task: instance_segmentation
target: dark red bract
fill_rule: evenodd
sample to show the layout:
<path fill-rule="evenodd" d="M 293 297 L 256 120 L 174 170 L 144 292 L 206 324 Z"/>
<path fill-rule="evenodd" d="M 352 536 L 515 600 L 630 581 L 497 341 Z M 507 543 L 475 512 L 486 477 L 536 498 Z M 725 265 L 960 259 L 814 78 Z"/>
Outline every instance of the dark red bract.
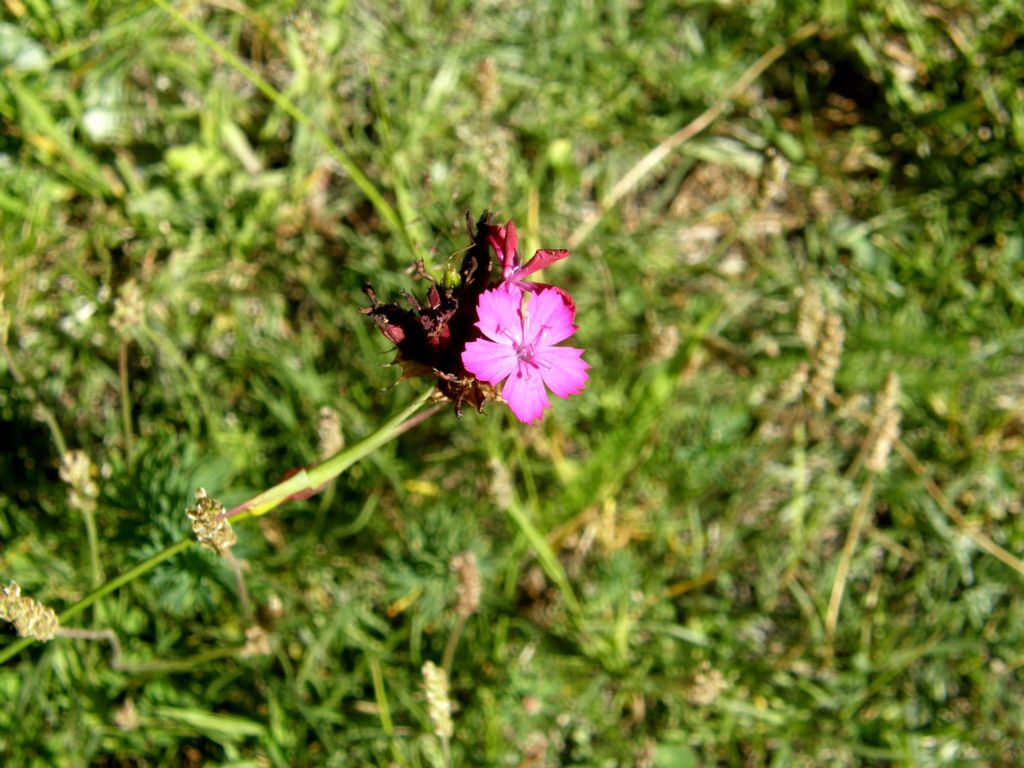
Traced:
<path fill-rule="evenodd" d="M 455 287 L 440 286 L 426 271 L 421 261 L 416 264 L 417 274 L 429 284 L 424 302 L 409 294 L 403 294 L 409 308 L 392 303 L 381 303 L 372 287 L 368 282 L 363 289 L 372 304 L 361 312 L 372 317 L 382 334 L 397 347 L 396 360 L 403 368 L 403 377 L 432 376 L 436 378 L 439 396 L 452 401 L 457 414 L 461 414 L 462 404 L 467 403 L 479 411 L 487 400 L 498 400 L 497 392 L 492 386 L 477 379 L 464 368 L 461 355 L 467 343 L 480 335 L 474 325 L 479 297 L 490 285 L 491 259 L 489 239 L 491 228 L 489 214 L 485 212 L 474 225 L 467 213 L 467 226 L 472 244 L 464 256 L 459 272 L 459 282 Z"/>

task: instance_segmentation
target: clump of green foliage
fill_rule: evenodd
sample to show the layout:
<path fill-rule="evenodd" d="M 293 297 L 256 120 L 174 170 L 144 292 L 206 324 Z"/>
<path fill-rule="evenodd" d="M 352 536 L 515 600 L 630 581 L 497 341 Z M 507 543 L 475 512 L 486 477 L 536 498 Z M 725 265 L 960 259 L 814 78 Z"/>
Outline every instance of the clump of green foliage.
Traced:
<path fill-rule="evenodd" d="M 444 411 L 363 461 L 324 493 L 237 528 L 236 556 L 249 598 L 223 558 L 194 546 L 101 601 L 69 624 L 114 633 L 120 644 L 63 637 L 27 648 L 0 667 L 0 762 L 6 765 L 703 765 L 1014 764 L 1021 761 L 1024 534 L 1024 234 L 1024 13 L 1019 2 L 632 3 L 467 5 L 438 3 L 176 4 L 127 0 L 118 4 L 7 2 L 0 22 L 0 221 L 3 358 L 0 362 L 0 576 L 57 611 L 189 532 L 185 509 L 199 486 L 231 506 L 319 457 L 317 426 L 329 406 L 348 445 L 370 433 L 418 394 L 389 367 L 387 346 L 361 314 L 365 279 L 387 294 L 412 287 L 406 268 L 419 256 L 439 278 L 459 257 L 466 209 L 517 219 L 525 249 L 571 246 L 573 257 L 554 268 L 578 302 L 579 342 L 593 367 L 587 393 L 560 403 L 540 427 L 524 429 L 499 408 L 461 418 Z M 421 669 L 450 655 L 451 739 L 431 720 Z M 479 560 L 480 605 L 461 612 L 455 558 L 469 551 Z M 672 151 L 621 187 L 649 151 L 675 136 Z M 84 476 L 61 467 L 69 450 L 85 453 Z"/>

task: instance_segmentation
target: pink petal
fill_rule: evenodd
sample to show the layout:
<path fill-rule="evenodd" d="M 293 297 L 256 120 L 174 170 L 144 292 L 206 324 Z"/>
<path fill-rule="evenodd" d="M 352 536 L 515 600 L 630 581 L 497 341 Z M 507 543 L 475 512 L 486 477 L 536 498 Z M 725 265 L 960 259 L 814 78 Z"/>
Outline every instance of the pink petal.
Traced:
<path fill-rule="evenodd" d="M 505 280 L 498 285 L 494 290 L 500 290 L 505 292 L 516 298 L 521 302 L 524 291 L 532 291 L 534 285 L 530 283 L 522 283 L 512 280 Z"/>
<path fill-rule="evenodd" d="M 479 339 L 468 343 L 461 356 L 464 367 L 477 378 L 496 386 L 514 372 L 518 361 L 514 350 L 511 345 L 501 344 L 483 339 Z"/>
<path fill-rule="evenodd" d="M 495 252 L 503 263 L 504 249 L 504 245 L 506 237 L 506 231 L 505 227 L 498 225 L 489 225 L 487 237 L 490 246 Z"/>
<path fill-rule="evenodd" d="M 517 232 L 513 221 L 510 219 L 506 226 L 505 244 L 504 246 L 505 250 L 506 264 L 512 265 L 515 260 L 519 242 Z"/>
<path fill-rule="evenodd" d="M 503 273 L 506 275 L 517 266 L 516 259 L 516 251 L 518 247 L 518 238 L 514 223 L 510 220 L 505 227 L 498 225 L 491 225 L 488 237 L 491 246 L 495 251 L 502 265 Z"/>
<path fill-rule="evenodd" d="M 542 378 L 547 387 L 557 396 L 563 398 L 580 393 L 588 380 L 587 371 L 591 366 L 580 358 L 584 350 L 571 347 L 545 347 L 536 353 L 534 359 L 538 366 Z"/>
<path fill-rule="evenodd" d="M 536 368 L 528 364 L 520 363 L 515 371 L 507 380 L 502 390 L 502 396 L 515 416 L 522 422 L 529 424 L 542 418 L 544 409 L 551 406 L 545 389 L 543 381 Z"/>
<path fill-rule="evenodd" d="M 492 245 L 496 243 L 503 244 L 506 234 L 506 229 L 503 225 L 489 224 L 488 227 L 488 239 L 491 241 Z M 499 248 L 496 245 L 496 250 Z"/>
<path fill-rule="evenodd" d="M 576 332 L 577 328 L 573 323 L 574 317 L 574 309 L 566 305 L 558 290 L 546 289 L 534 294 L 529 300 L 524 311 L 525 340 L 528 344 L 550 346 L 568 338 Z"/>
<path fill-rule="evenodd" d="M 553 250 L 545 249 L 537 250 L 534 255 L 518 272 L 520 276 L 525 277 L 549 266 L 569 256 L 570 252 L 568 250 L 558 249 Z"/>
<path fill-rule="evenodd" d="M 478 321 L 476 325 L 486 336 L 498 343 L 508 345 L 521 343 L 523 334 L 522 320 L 520 309 L 522 305 L 521 294 L 515 296 L 509 291 L 494 289 L 482 292 L 477 307 Z"/>
<path fill-rule="evenodd" d="M 566 305 L 574 314 L 575 306 L 574 301 L 568 293 L 563 289 L 549 284 L 525 281 L 521 282 L 516 281 L 512 282 L 506 281 L 501 287 L 509 286 L 506 290 L 512 290 L 511 286 L 515 286 L 515 288 L 525 292 L 536 293 L 543 290 L 554 290 L 559 294 Z"/>

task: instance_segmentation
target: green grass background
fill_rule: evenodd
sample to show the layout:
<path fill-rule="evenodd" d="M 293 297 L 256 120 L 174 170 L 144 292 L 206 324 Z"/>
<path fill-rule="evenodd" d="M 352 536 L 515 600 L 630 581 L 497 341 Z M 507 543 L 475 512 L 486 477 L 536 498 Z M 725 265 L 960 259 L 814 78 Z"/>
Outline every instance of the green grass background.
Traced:
<path fill-rule="evenodd" d="M 0 228 L 7 356 L 0 364 L 0 575 L 57 610 L 189 532 L 184 510 L 197 486 L 234 505 L 317 457 L 318 409 L 333 406 L 352 445 L 422 392 L 421 382 L 397 384 L 386 342 L 360 313 L 365 279 L 387 298 L 417 286 L 405 271 L 417 256 L 439 275 L 465 245 L 464 212 L 516 220 L 526 250 L 572 246 L 574 255 L 543 275 L 573 292 L 592 380 L 583 395 L 559 402 L 539 427 L 523 428 L 501 406 L 457 418 L 447 409 L 362 462 L 325 493 L 236 527 L 254 613 L 244 611 L 229 567 L 212 553 L 194 547 L 103 600 L 68 625 L 116 631 L 125 653 L 114 669 L 109 644 L 61 638 L 29 647 L 0 667 L 0 762 L 7 766 L 425 766 L 445 763 L 427 714 L 419 668 L 440 658 L 457 622 L 452 557 L 469 549 L 480 559 L 483 597 L 454 654 L 452 766 L 1015 765 L 1022 761 L 1024 622 L 1020 567 L 1024 465 L 1024 11 L 1017 0 L 886 2 L 295 3 L 163 2 L 6 0 L 0 12 Z M 842 318 L 847 333 L 833 401 L 823 414 L 779 394 L 810 353 L 797 332 L 801 299 L 810 294 Z M 860 466 L 873 402 L 890 371 L 900 375 L 903 454 L 875 477 Z M 98 465 L 97 560 L 59 474 L 59 435 Z M 130 279 L 140 288 L 146 310 L 127 345 L 128 391 L 120 385 L 113 303 Z M 648 152 L 710 109 L 714 119 L 619 195 L 616 186 Z M 270 654 L 242 656 L 247 626 L 269 632 Z M 827 609 L 838 580 L 846 589 L 834 628 Z M 864 523 L 841 564 L 856 510 Z M 766 69 L 747 84 L 742 77 L 767 52 Z"/>

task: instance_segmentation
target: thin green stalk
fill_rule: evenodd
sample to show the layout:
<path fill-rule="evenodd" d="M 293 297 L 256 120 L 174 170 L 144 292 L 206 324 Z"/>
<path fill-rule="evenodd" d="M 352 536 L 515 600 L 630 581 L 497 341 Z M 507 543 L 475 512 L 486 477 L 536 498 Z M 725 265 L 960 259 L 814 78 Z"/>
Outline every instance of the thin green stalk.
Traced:
<path fill-rule="evenodd" d="M 525 488 L 528 506 L 533 509 L 539 508 L 540 502 L 536 483 L 530 468 L 530 464 L 527 457 L 522 432 L 517 429 L 512 429 L 513 441 L 515 448 L 517 462 L 522 475 Z M 511 423 L 512 414 L 506 414 L 507 423 Z"/>
<path fill-rule="evenodd" d="M 212 50 L 230 66 L 242 75 L 278 107 L 310 131 L 318 142 L 328 152 L 368 199 L 391 230 L 408 250 L 411 255 L 416 251 L 405 225 L 396 211 L 386 200 L 374 184 L 336 143 L 288 98 L 263 79 L 260 75 L 244 63 L 241 59 L 214 40 L 203 28 L 182 14 L 165 0 L 152 0 L 152 2 L 184 27 L 198 40 Z"/>
<path fill-rule="evenodd" d="M 117 634 L 112 629 L 90 630 L 62 627 L 56 632 L 59 638 L 107 642 L 111 648 L 110 668 L 135 675 L 189 671 L 212 661 L 232 657 L 239 653 L 239 646 L 213 648 L 185 658 L 160 660 L 148 662 L 136 663 L 125 662 L 122 648 Z"/>
<path fill-rule="evenodd" d="M 347 538 L 353 536 L 359 532 L 364 528 L 371 518 L 376 509 L 379 502 L 379 494 L 373 494 L 368 497 L 359 513 L 353 521 L 342 527 L 337 528 L 333 531 L 333 535 L 339 538 Z"/>
<path fill-rule="evenodd" d="M 135 664 L 122 662 L 118 668 L 122 671 L 132 675 L 165 674 L 188 672 L 215 661 L 235 657 L 239 654 L 239 646 L 229 646 L 227 647 L 215 647 L 186 658 L 160 660 Z"/>
<path fill-rule="evenodd" d="M 834 580 L 824 625 L 826 663 L 831 663 L 834 653 L 834 640 L 849 571 L 873 495 L 874 475 L 869 473 L 862 489 L 859 502 L 853 513 L 848 534 L 841 553 Z"/>
<path fill-rule="evenodd" d="M 97 588 L 102 584 L 103 578 L 102 566 L 100 560 L 98 538 L 95 516 L 95 510 L 91 509 L 83 509 L 82 513 L 87 536 L 87 544 L 89 553 L 92 587 Z"/>
<path fill-rule="evenodd" d="M 802 422 L 795 426 L 793 435 L 792 486 L 792 500 L 788 509 L 789 526 L 790 552 L 786 569 L 782 578 L 782 584 L 788 584 L 796 573 L 804 553 L 804 543 L 807 514 L 808 498 L 810 487 L 810 476 L 807 465 L 806 440 L 806 428 Z"/>
<path fill-rule="evenodd" d="M 94 590 L 81 600 L 61 613 L 59 617 L 62 624 L 80 614 L 86 609 L 104 597 L 153 569 L 160 564 L 180 553 L 196 542 L 190 538 L 173 543 Z"/>
<path fill-rule="evenodd" d="M 59 614 L 59 620 L 61 624 L 79 615 L 102 598 L 151 570 L 160 564 L 188 548 L 194 541 L 189 538 L 174 543 L 102 585 L 88 594 L 78 602 Z M 18 639 L 0 651 L 0 664 L 4 663 L 32 643 L 34 639 L 30 637 Z"/>
<path fill-rule="evenodd" d="M 451 678 L 455 652 L 462 635 L 464 631 L 469 617 L 464 614 L 459 614 L 455 625 L 447 640 L 442 660 L 442 666 L 449 679 Z"/>
<path fill-rule="evenodd" d="M 125 456 L 126 464 L 130 467 L 132 463 L 132 423 L 128 373 L 128 339 L 121 339 L 119 349 L 119 359 L 118 363 L 120 387 L 121 409 Z"/>
<path fill-rule="evenodd" d="M 388 739 L 394 764 L 404 766 L 405 762 L 401 753 L 398 749 L 394 739 L 394 726 L 391 716 L 389 704 L 387 697 L 383 674 L 379 659 L 367 653 L 366 657 L 371 676 L 375 698 L 378 708 L 378 716 L 383 730 Z"/>
<path fill-rule="evenodd" d="M 239 521 L 265 514 L 298 494 L 315 490 L 333 480 L 355 463 L 385 444 L 389 442 L 437 411 L 437 408 L 431 409 L 415 418 L 410 417 L 434 394 L 432 389 L 423 393 L 405 409 L 371 435 L 352 447 L 344 450 L 318 465 L 301 471 L 226 513 L 228 519 Z"/>
<path fill-rule="evenodd" d="M 433 408 L 415 416 L 415 412 L 426 402 L 433 393 L 433 388 L 415 399 L 413 403 L 375 432 L 353 447 L 342 452 L 310 470 L 303 471 L 229 512 L 227 516 L 239 521 L 264 514 L 299 493 L 316 489 L 334 479 L 355 463 L 423 421 L 440 408 Z M 77 616 L 104 597 L 155 568 L 159 564 L 175 556 L 196 542 L 189 537 L 172 544 L 97 588 L 59 615 L 61 625 Z M 0 651 L 0 666 L 33 642 L 33 638 L 20 638 Z"/>
<path fill-rule="evenodd" d="M 571 616 L 575 620 L 580 619 L 582 615 L 581 609 L 567 576 L 546 538 L 537 528 L 518 503 L 514 502 L 508 505 L 507 513 L 526 538 L 538 559 L 539 564 L 546 574 L 557 586 L 562 595 Z"/>
<path fill-rule="evenodd" d="M 527 489 L 527 500 L 525 506 L 520 500 L 517 493 L 513 490 L 509 498 L 505 511 L 527 540 L 545 574 L 553 581 L 562 594 L 571 617 L 574 621 L 582 618 L 582 612 L 567 575 L 546 537 L 535 525 L 531 517 L 524 508 L 534 511 L 539 508 L 539 499 L 534 481 L 528 470 L 525 451 L 521 440 L 517 435 L 514 439 L 520 466 L 524 471 Z M 492 439 L 489 449 L 491 457 L 500 455 L 496 444 Z"/>

